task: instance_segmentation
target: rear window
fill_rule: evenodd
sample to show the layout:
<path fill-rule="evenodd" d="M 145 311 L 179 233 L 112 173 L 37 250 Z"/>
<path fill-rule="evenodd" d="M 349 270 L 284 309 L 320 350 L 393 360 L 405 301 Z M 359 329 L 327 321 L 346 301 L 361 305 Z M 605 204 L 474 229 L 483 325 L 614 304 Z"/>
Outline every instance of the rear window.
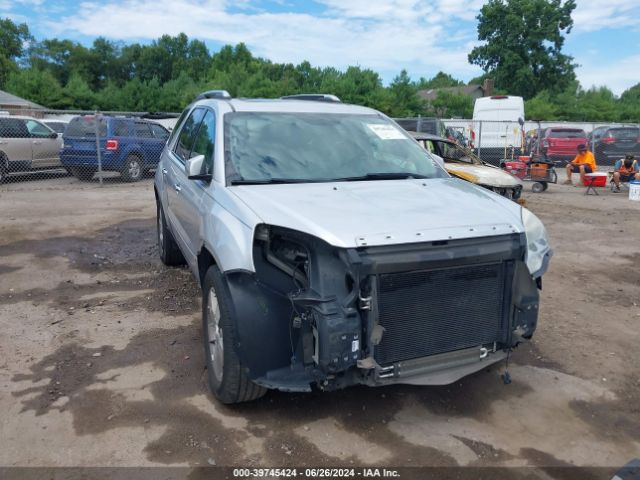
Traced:
<path fill-rule="evenodd" d="M 548 136 L 551 138 L 586 138 L 586 134 L 584 130 L 578 129 L 554 129 L 550 131 Z"/>
<path fill-rule="evenodd" d="M 137 137 L 146 138 L 153 138 L 153 136 L 150 128 L 148 124 L 144 123 L 140 123 L 136 122 L 135 125 L 135 134 Z"/>
<path fill-rule="evenodd" d="M 612 137 L 622 139 L 635 138 L 640 137 L 640 129 L 631 127 L 629 128 L 617 128 L 609 129 L 608 134 Z"/>
<path fill-rule="evenodd" d="M 92 116 L 85 117 L 77 117 L 71 120 L 65 131 L 65 136 L 70 137 L 95 137 L 97 126 L 99 135 L 103 137 L 107 135 L 107 126 L 106 119 L 102 118 L 98 120 Z"/>
<path fill-rule="evenodd" d="M 121 120 L 114 120 L 112 123 L 113 136 L 126 137 L 130 136 L 129 127 L 129 122 Z"/>

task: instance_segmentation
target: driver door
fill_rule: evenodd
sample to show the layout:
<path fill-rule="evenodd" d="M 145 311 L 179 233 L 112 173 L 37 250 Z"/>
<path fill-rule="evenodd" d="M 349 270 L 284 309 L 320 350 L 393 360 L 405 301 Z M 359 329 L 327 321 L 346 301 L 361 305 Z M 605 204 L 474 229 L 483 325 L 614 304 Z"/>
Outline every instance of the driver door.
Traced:
<path fill-rule="evenodd" d="M 185 171 L 185 162 L 189 159 L 203 118 L 206 112 L 204 108 L 196 108 L 188 116 L 178 133 L 178 138 L 173 149 L 170 153 L 162 171 L 165 181 L 165 189 L 167 193 L 167 214 L 177 241 L 181 244 L 181 249 L 186 255 L 188 263 L 193 263 L 196 251 L 193 249 L 191 237 L 193 228 L 189 223 L 190 214 L 186 211 L 187 203 L 183 199 L 184 195 L 190 195 L 187 177 Z"/>

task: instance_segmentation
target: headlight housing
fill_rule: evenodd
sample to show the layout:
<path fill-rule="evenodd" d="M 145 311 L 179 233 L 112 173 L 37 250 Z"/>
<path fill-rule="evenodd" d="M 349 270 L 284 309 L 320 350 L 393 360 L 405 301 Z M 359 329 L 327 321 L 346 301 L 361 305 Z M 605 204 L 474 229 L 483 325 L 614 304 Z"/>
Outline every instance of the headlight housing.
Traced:
<path fill-rule="evenodd" d="M 553 253 L 549 243 L 548 237 L 543 223 L 530 211 L 522 207 L 521 212 L 522 221 L 524 226 L 527 244 L 527 248 L 525 262 L 531 274 L 535 279 L 541 276 L 546 272 L 548 266 L 548 262 Z"/>

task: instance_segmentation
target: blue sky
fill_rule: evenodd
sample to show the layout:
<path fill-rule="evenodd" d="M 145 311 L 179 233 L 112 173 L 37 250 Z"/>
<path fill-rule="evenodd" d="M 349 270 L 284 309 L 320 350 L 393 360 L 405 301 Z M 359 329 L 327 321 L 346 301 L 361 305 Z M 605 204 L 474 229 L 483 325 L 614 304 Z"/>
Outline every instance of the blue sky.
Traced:
<path fill-rule="evenodd" d="M 313 1 L 273 0 L 92 0 L 78 2 L 67 0 L 0 0 L 0 16 L 27 23 L 37 39 L 56 37 L 72 39 L 88 45 L 98 36 L 125 42 L 148 42 L 166 33 L 172 35 L 184 32 L 191 38 L 202 39 L 213 52 L 223 44 L 245 42 L 254 54 L 279 62 L 297 63 L 308 59 L 313 65 L 343 68 L 352 64 L 375 70 L 388 82 L 405 68 L 413 78 L 430 77 L 441 70 L 465 81 L 482 73 L 479 68 L 468 64 L 466 55 L 477 43 L 475 18 L 484 0 L 317 0 Z M 580 66 L 576 71 L 583 87 L 606 85 L 618 94 L 640 81 L 640 0 L 577 0 L 573 29 L 566 39 L 565 52 L 573 56 Z"/>

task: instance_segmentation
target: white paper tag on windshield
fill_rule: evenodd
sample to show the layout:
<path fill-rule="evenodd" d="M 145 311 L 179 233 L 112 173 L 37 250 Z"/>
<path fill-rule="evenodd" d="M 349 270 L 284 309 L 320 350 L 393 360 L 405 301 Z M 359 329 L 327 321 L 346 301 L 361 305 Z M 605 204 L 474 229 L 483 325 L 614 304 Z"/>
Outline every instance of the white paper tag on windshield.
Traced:
<path fill-rule="evenodd" d="M 367 127 L 371 130 L 380 138 L 384 140 L 399 139 L 406 139 L 405 135 L 395 127 L 393 125 L 383 124 L 367 124 Z"/>

